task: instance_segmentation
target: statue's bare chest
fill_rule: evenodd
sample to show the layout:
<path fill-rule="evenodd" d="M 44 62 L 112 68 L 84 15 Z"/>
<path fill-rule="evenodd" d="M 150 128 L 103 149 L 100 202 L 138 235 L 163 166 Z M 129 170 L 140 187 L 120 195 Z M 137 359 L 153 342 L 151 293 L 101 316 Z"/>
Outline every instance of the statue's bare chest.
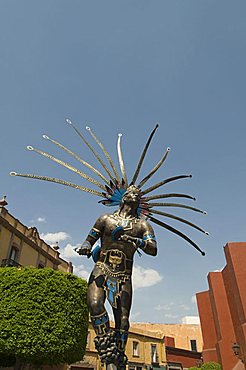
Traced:
<path fill-rule="evenodd" d="M 118 227 L 122 227 L 124 230 L 126 234 L 136 237 L 139 237 L 141 233 L 141 220 L 137 219 L 138 218 L 126 219 L 120 218 L 112 216 L 109 216 L 105 223 L 104 235 L 107 236 L 111 236 L 113 231 Z"/>

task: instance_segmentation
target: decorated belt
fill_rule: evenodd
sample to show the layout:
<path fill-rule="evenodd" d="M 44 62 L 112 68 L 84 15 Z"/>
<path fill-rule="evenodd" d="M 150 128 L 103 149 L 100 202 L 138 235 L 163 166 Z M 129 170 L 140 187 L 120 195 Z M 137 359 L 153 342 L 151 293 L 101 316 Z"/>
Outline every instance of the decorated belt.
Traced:
<path fill-rule="evenodd" d="M 99 259 L 96 264 L 98 266 L 107 274 L 115 277 L 125 275 L 123 274 L 131 275 L 133 262 L 132 260 L 127 258 L 124 252 L 121 251 L 116 249 L 112 249 L 112 250 L 105 251 L 101 251 Z"/>

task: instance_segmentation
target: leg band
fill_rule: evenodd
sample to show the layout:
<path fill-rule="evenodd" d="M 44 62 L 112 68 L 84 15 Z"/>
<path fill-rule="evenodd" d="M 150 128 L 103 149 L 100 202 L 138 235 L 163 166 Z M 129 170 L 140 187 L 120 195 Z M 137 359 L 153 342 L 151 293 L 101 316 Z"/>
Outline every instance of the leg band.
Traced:
<path fill-rule="evenodd" d="M 128 331 L 124 330 L 117 330 L 115 331 L 116 335 L 116 339 L 117 347 L 119 350 L 119 351 L 124 352 L 125 350 L 126 344 L 128 337 Z"/>
<path fill-rule="evenodd" d="M 105 310 L 102 314 L 95 316 L 91 316 L 91 322 L 93 327 L 95 331 L 98 336 L 101 336 L 105 334 L 109 331 L 109 319 L 108 315 L 106 311 Z"/>

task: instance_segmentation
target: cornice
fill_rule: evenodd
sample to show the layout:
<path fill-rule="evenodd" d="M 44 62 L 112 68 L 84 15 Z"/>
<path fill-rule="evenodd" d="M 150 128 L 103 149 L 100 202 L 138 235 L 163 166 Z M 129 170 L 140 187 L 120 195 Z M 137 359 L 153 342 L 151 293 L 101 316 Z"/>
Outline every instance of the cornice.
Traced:
<path fill-rule="evenodd" d="M 33 241 L 20 231 L 17 229 L 12 225 L 3 217 L 0 214 L 0 224 L 4 226 L 10 231 L 37 251 L 45 257 L 52 261 L 55 265 L 59 265 L 62 263 L 59 261 L 59 257 L 58 259 L 54 257 L 44 250 Z"/>

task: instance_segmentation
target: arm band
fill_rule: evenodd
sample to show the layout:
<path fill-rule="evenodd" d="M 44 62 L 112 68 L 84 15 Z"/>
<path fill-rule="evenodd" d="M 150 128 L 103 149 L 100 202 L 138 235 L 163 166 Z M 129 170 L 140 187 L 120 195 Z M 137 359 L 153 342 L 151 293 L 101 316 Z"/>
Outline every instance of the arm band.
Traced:
<path fill-rule="evenodd" d="M 144 242 L 145 241 L 147 241 L 151 240 L 156 241 L 156 239 L 154 235 L 150 233 L 146 233 L 143 237 Z"/>
<path fill-rule="evenodd" d="M 142 249 L 145 249 L 147 243 L 146 242 L 146 241 L 140 238 L 137 238 L 136 243 L 135 241 L 136 246 Z"/>
<path fill-rule="evenodd" d="M 100 230 L 96 229 L 97 228 L 92 228 L 89 233 L 89 236 L 93 237 L 94 239 L 98 239 L 101 235 L 101 234 Z"/>

